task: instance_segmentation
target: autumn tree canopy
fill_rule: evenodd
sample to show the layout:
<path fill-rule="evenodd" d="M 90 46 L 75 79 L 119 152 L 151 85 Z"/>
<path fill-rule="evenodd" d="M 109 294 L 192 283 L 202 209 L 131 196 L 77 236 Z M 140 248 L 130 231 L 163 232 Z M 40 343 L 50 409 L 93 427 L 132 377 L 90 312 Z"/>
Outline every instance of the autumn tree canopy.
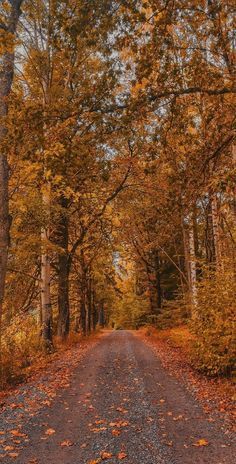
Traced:
<path fill-rule="evenodd" d="M 132 1 L 38 0 L 34 2 L 5 0 L 0 2 L 0 299 L 2 350 L 5 357 L 10 343 L 17 353 L 22 342 L 16 338 L 27 333 L 32 352 L 42 349 L 52 352 L 55 334 L 65 340 L 72 331 L 88 334 L 98 326 L 137 328 L 146 323 L 160 327 L 189 323 L 196 337 L 195 353 L 200 367 L 213 373 L 230 371 L 233 360 L 233 325 L 235 306 L 236 239 L 235 68 L 234 2 L 215 0 L 176 1 L 160 0 Z"/>

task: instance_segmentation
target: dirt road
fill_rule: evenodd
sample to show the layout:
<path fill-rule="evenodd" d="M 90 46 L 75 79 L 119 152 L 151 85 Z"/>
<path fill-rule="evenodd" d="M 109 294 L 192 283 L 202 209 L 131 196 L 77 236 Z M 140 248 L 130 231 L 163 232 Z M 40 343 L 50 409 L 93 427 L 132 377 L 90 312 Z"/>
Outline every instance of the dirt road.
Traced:
<path fill-rule="evenodd" d="M 220 423 L 214 422 L 203 411 L 197 402 L 181 383 L 165 371 L 151 349 L 129 331 L 116 331 L 105 336 L 87 354 L 75 371 L 69 388 L 60 391 L 51 406 L 42 408 L 38 414 L 25 424 L 23 431 L 28 437 L 17 458 L 5 458 L 3 463 L 30 464 L 94 464 L 99 462 L 133 464 L 230 464 L 234 462 L 235 450 L 232 443 L 221 427 Z"/>

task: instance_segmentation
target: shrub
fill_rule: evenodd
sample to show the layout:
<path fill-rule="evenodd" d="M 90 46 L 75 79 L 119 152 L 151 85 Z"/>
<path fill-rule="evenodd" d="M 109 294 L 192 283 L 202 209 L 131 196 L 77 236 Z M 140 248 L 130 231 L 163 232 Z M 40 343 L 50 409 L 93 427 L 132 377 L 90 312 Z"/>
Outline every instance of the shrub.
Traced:
<path fill-rule="evenodd" d="M 41 350 L 39 334 L 39 330 L 35 320 L 32 316 L 26 316 L 24 323 L 20 322 L 19 318 L 15 318 L 13 323 L 10 324 L 3 332 L 1 343 L 1 366 L 0 377 L 1 387 L 4 387 L 8 383 L 13 383 L 21 379 L 23 376 L 24 369 L 30 365 L 32 361 L 39 352 Z"/>
<path fill-rule="evenodd" d="M 198 304 L 192 320 L 191 326 L 192 330 L 196 337 L 193 346 L 193 359 L 195 366 L 211 375 L 215 375 L 228 374 L 232 373 L 235 361 L 235 314 L 236 304 L 235 300 L 236 290 L 236 282 L 234 272 L 230 270 L 225 270 L 221 272 L 208 269 L 204 271 L 204 276 L 198 286 Z"/>

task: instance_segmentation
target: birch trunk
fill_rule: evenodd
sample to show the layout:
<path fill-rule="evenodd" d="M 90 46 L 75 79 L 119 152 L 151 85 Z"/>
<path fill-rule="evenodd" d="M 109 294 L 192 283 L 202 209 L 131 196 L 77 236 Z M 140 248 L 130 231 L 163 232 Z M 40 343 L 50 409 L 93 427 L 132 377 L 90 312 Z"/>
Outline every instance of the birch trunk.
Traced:
<path fill-rule="evenodd" d="M 189 260 L 189 245 L 187 236 L 187 232 L 183 223 L 182 223 L 183 241 L 184 251 L 184 255 L 185 269 L 187 276 L 187 280 L 189 287 L 190 289 L 191 287 L 191 278 Z"/>
<path fill-rule="evenodd" d="M 196 261 L 195 248 L 194 229 L 193 225 L 192 218 L 190 219 L 189 230 L 189 264 L 190 274 L 191 286 L 192 300 L 193 306 L 197 306 L 197 276 Z"/>

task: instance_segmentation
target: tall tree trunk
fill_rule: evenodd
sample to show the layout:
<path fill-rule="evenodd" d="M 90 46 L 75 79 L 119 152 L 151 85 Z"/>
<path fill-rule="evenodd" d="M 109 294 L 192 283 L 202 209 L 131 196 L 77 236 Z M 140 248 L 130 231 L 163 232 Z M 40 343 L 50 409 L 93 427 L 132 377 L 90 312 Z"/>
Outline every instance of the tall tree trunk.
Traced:
<path fill-rule="evenodd" d="M 196 306 L 197 302 L 197 277 L 196 264 L 195 245 L 194 230 L 192 217 L 190 218 L 189 231 L 189 264 L 190 270 L 191 286 L 192 300 L 193 306 Z"/>
<path fill-rule="evenodd" d="M 100 304 L 99 313 L 99 325 L 102 327 L 106 326 L 105 325 L 105 319 L 104 308 L 104 304 L 103 300 Z"/>
<path fill-rule="evenodd" d="M 70 324 L 69 299 L 69 277 L 68 260 L 66 255 L 60 254 L 58 262 L 58 312 L 59 310 L 57 332 L 58 336 L 64 339 L 68 336 L 69 332 Z"/>
<path fill-rule="evenodd" d="M 221 252 L 220 245 L 219 226 L 218 207 L 217 203 L 217 199 L 215 194 L 213 194 L 211 202 L 212 220 L 213 237 L 215 254 L 215 258 L 216 268 L 220 267 L 221 261 Z"/>
<path fill-rule="evenodd" d="M 41 255 L 41 300 L 42 322 L 42 339 L 46 349 L 51 349 L 52 345 L 52 315 L 51 296 L 50 287 L 51 271 L 50 258 L 47 243 L 50 233 L 48 224 L 50 219 L 46 216 L 50 214 L 50 185 L 46 183 L 43 189 L 42 196 L 42 201 L 45 212 L 46 218 L 45 224 L 42 228 L 41 233 L 42 250 Z"/>
<path fill-rule="evenodd" d="M 82 271 L 81 275 L 81 279 L 80 298 L 80 319 L 81 331 L 83 335 L 86 335 L 87 326 L 86 317 L 86 271 L 84 265 L 84 260 L 83 253 L 81 250 L 81 271 Z"/>
<path fill-rule="evenodd" d="M 8 179 L 9 175 L 9 170 L 8 166 L 7 155 L 3 147 L 4 140 L 8 131 L 5 126 L 4 119 L 8 113 L 8 97 L 11 90 L 14 74 L 14 53 L 6 52 L 1 56 L 0 71 L 0 332 L 1 330 L 2 310 L 3 304 L 5 284 L 7 265 L 8 252 L 10 231 L 11 219 L 9 215 Z M 8 16 L 6 23 L 0 25 L 0 29 L 2 33 L 11 34 L 14 38 L 16 31 L 16 29 L 20 15 L 20 8 L 23 0 L 11 0 Z"/>
<path fill-rule="evenodd" d="M 86 322 L 86 333 L 89 334 L 91 333 L 91 327 L 92 309 L 92 284 L 91 275 L 88 276 L 87 287 L 87 303 Z"/>
<path fill-rule="evenodd" d="M 64 198 L 60 199 L 61 212 L 61 216 L 59 222 L 56 243 L 60 246 L 61 250 L 58 257 L 58 323 L 57 332 L 58 336 L 65 340 L 69 333 L 70 321 L 69 298 L 69 272 L 68 247 L 68 239 L 69 235 L 68 226 L 68 219 L 67 214 L 68 200 Z"/>
<path fill-rule="evenodd" d="M 92 328 L 94 332 L 96 330 L 96 326 L 98 321 L 97 320 L 97 312 L 96 301 L 95 292 L 93 288 L 92 295 Z"/>
<path fill-rule="evenodd" d="M 206 255 L 207 261 L 210 265 L 211 264 L 216 262 L 216 254 L 214 238 L 213 227 L 212 203 L 211 196 L 212 195 L 209 195 L 207 208 L 206 213 L 205 237 L 206 247 Z"/>
<path fill-rule="evenodd" d="M 162 294 L 161 281 L 160 262 L 159 252 L 157 249 L 155 252 L 155 265 L 156 279 L 156 283 L 157 301 L 157 313 L 159 313 L 162 307 Z"/>
<path fill-rule="evenodd" d="M 81 291 L 80 306 L 80 321 L 81 331 L 84 336 L 86 335 L 86 298 L 85 289 L 82 285 Z"/>
<path fill-rule="evenodd" d="M 185 269 L 187 277 L 187 280 L 188 284 L 190 290 L 191 288 L 191 278 L 189 262 L 189 241 L 186 228 L 185 229 L 184 221 L 182 221 L 183 242 L 184 250 L 184 257 Z"/>

